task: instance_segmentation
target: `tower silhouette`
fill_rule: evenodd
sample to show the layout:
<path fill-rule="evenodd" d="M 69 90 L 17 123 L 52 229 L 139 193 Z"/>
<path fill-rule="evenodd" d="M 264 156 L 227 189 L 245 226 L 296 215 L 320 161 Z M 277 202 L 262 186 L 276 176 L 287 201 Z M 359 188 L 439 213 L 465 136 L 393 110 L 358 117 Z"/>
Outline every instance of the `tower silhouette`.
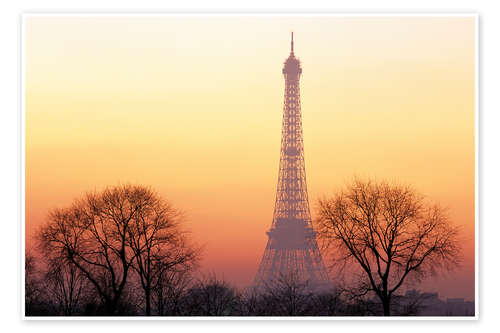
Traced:
<path fill-rule="evenodd" d="M 291 37 L 291 51 L 289 56 L 286 60 L 282 72 L 285 79 L 285 89 L 279 174 L 273 218 L 271 229 L 267 232 L 268 242 L 254 282 L 256 286 L 260 286 L 272 283 L 283 278 L 292 278 L 307 282 L 309 286 L 324 286 L 329 284 L 328 276 L 317 243 L 311 220 L 306 180 L 304 156 L 302 122 L 300 98 L 299 81 L 302 70 L 299 59 L 295 57 L 294 50 L 293 31 Z"/>

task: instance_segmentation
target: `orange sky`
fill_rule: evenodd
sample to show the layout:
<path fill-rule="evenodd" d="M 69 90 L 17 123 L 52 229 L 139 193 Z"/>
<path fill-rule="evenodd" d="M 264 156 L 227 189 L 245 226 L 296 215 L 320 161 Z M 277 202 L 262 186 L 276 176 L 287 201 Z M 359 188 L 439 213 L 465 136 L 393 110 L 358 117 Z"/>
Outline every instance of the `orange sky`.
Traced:
<path fill-rule="evenodd" d="M 355 175 L 410 183 L 430 198 L 449 207 L 452 220 L 464 229 L 464 265 L 457 272 L 425 282 L 424 289 L 440 291 L 441 297 L 474 297 L 474 17 L 364 17 L 358 18 L 336 17 L 211 16 L 165 17 L 33 17 L 26 18 L 26 221 L 27 243 L 50 209 L 66 205 L 86 191 L 123 183 L 149 184 L 187 214 L 193 237 L 205 246 L 203 270 L 216 272 L 240 287 L 251 283 L 267 241 L 265 233 L 271 223 L 278 170 L 284 81 L 280 71 L 289 51 L 289 32 L 295 31 L 295 53 L 302 60 L 303 73 L 301 84 L 306 170 L 313 217 L 317 198 L 331 193 Z"/>

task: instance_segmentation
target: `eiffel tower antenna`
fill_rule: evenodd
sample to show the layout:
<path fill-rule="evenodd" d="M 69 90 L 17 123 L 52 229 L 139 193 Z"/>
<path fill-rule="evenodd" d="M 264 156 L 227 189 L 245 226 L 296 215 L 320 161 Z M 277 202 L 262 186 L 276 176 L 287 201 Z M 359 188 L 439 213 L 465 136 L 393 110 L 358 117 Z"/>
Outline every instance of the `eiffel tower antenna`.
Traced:
<path fill-rule="evenodd" d="M 291 51 L 289 56 L 286 60 L 282 72 L 285 79 L 285 89 L 281 145 L 278 180 L 273 218 L 271 228 L 267 233 L 268 241 L 254 282 L 257 287 L 272 283 L 284 277 L 307 281 L 309 286 L 323 286 L 327 287 L 331 285 L 316 240 L 316 235 L 312 225 L 308 196 L 305 168 L 302 122 L 299 81 L 302 70 L 300 62 L 294 55 L 293 31 L 291 37 Z"/>

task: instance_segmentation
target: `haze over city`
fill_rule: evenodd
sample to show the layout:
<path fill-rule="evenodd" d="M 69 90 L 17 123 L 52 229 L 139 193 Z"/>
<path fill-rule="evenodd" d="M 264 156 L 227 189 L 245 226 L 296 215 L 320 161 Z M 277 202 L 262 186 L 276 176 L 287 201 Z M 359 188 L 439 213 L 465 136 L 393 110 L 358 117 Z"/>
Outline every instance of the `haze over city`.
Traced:
<path fill-rule="evenodd" d="M 452 222 L 462 227 L 463 263 L 454 272 L 427 279 L 419 289 L 439 292 L 440 297 L 474 297 L 474 18 L 453 18 L 231 17 L 178 17 L 167 18 L 30 18 L 26 24 L 26 245 L 33 247 L 33 235 L 52 208 L 66 206 L 86 191 L 100 190 L 109 185 L 132 183 L 150 185 L 175 206 L 186 213 L 186 223 L 193 236 L 204 248 L 201 271 L 215 272 L 240 287 L 251 285 L 267 241 L 266 231 L 271 225 L 278 172 L 283 105 L 283 81 L 281 67 L 289 51 L 289 32 L 295 31 L 295 51 L 302 63 L 301 96 L 307 180 L 313 219 L 316 215 L 317 199 L 332 193 L 355 176 L 392 180 L 409 184 L 447 208 Z"/>

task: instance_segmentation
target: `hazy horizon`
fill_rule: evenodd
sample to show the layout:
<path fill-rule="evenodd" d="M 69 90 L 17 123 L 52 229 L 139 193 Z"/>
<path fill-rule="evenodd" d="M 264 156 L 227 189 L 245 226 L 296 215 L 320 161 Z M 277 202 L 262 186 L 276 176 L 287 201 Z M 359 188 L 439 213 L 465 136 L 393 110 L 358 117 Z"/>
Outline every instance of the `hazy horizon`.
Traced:
<path fill-rule="evenodd" d="M 474 130 L 475 21 L 473 17 L 229 17 L 225 16 L 173 17 L 28 17 L 26 22 L 26 243 L 30 248 L 34 232 L 51 208 L 66 206 L 86 192 L 123 183 L 150 185 L 175 206 L 186 213 L 186 224 L 196 242 L 205 245 L 201 271 L 216 273 L 239 287 L 249 285 L 254 277 L 267 241 L 266 232 L 271 225 L 278 172 L 284 87 L 282 65 L 289 53 L 290 31 L 294 31 L 295 53 L 302 62 L 301 92 L 306 170 L 311 212 L 314 220 L 317 198 L 331 194 L 354 176 L 388 180 L 411 185 L 430 199 L 448 207 L 452 222 L 463 227 L 463 265 L 454 272 L 426 280 L 418 289 L 439 292 L 440 298 L 455 297 L 474 299 Z"/>

